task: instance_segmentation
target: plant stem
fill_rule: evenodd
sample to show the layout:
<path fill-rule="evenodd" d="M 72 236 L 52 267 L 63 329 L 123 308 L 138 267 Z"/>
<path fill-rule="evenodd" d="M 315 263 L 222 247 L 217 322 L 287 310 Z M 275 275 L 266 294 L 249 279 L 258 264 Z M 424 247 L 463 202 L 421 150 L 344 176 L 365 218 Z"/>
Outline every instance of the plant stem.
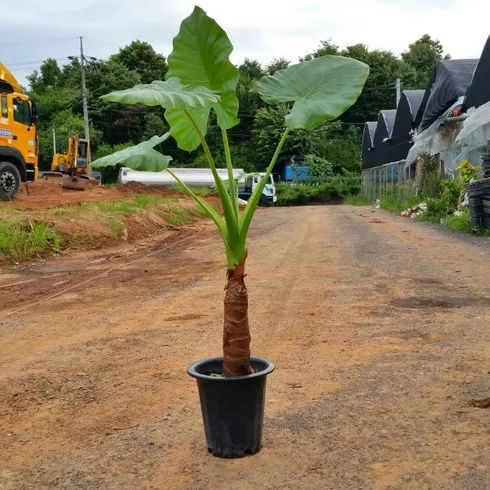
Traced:
<path fill-rule="evenodd" d="M 284 144 L 291 129 L 286 128 L 284 132 L 273 156 L 264 176 L 259 183 L 249 200 L 240 220 L 240 240 L 244 241 L 246 239 L 251 221 L 258 204 L 259 204 L 260 198 L 264 188 L 282 150 Z"/>
<path fill-rule="evenodd" d="M 217 172 L 213 157 L 204 136 L 200 130 L 191 114 L 187 110 L 183 110 L 197 133 L 202 145 L 212 173 L 221 200 L 227 231 L 226 241 L 229 247 L 226 250 L 228 264 L 233 263 L 232 270 L 240 263 L 243 258 L 243 252 L 238 245 L 239 232 L 238 227 L 238 217 L 235 213 L 232 201 L 232 197 L 229 194 L 223 181 L 219 176 Z"/>
<path fill-rule="evenodd" d="M 235 270 L 228 270 L 226 292 L 224 300 L 224 320 L 223 343 L 223 373 L 225 377 L 241 376 L 253 373 L 250 366 L 250 346 L 251 338 L 248 319 L 248 293 L 244 282 L 245 270 L 246 252 L 245 257 Z"/>
<path fill-rule="evenodd" d="M 235 183 L 233 175 L 233 169 L 230 148 L 227 133 L 225 129 L 221 128 L 224 149 L 227 168 L 228 173 L 229 189 L 231 198 L 232 196 L 232 201 L 235 213 L 238 221 L 239 216 L 238 195 L 238 191 L 235 186 Z"/>

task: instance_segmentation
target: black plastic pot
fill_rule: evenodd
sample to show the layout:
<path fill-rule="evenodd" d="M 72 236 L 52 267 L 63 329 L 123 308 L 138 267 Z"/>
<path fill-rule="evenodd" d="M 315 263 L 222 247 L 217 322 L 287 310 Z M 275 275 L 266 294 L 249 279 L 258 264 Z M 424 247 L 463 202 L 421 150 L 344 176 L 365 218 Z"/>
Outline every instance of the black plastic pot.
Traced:
<path fill-rule="evenodd" d="M 218 357 L 199 361 L 188 367 L 188 374 L 196 379 L 198 387 L 206 439 L 209 451 L 215 456 L 225 458 L 237 458 L 256 453 L 260 450 L 262 443 L 262 432 L 265 402 L 266 377 L 276 368 L 273 363 L 266 359 L 253 357 L 250 362 L 255 374 L 244 376 L 228 378 L 220 376 L 212 376 L 212 374 L 218 375 L 222 373 L 223 357 Z"/>

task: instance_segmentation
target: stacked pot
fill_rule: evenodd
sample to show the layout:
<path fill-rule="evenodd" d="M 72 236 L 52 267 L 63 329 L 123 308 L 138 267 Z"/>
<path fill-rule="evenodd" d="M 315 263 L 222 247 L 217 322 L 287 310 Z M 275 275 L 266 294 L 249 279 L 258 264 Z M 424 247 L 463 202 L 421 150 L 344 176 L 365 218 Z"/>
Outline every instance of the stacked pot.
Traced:
<path fill-rule="evenodd" d="M 490 224 L 490 214 L 486 214 L 490 211 L 488 207 L 488 202 L 490 199 L 490 178 L 479 181 L 469 182 L 467 190 L 470 215 L 470 221 L 472 229 L 477 230 L 483 227 L 488 227 L 487 223 Z"/>
<path fill-rule="evenodd" d="M 490 178 L 490 147 L 488 147 L 486 152 L 482 154 L 482 165 L 484 174 L 484 178 Z"/>

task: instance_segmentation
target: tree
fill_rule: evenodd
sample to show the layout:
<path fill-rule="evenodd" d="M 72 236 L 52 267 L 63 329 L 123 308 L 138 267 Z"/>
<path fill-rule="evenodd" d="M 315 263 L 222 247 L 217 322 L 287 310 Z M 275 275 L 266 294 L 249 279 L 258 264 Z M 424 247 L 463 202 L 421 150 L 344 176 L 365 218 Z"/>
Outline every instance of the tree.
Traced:
<path fill-rule="evenodd" d="M 241 65 L 238 67 L 241 77 L 247 77 L 250 79 L 254 79 L 256 80 L 262 78 L 265 72 L 260 62 L 256 60 L 252 60 L 248 58 L 245 58 Z"/>
<path fill-rule="evenodd" d="M 144 118 L 148 111 L 146 108 L 114 106 L 103 102 L 100 97 L 109 91 L 129 88 L 141 82 L 139 74 L 129 69 L 120 62 L 111 60 L 107 61 L 99 61 L 88 64 L 86 72 L 86 82 L 88 94 L 89 117 L 92 123 L 104 132 L 104 140 L 108 143 L 114 145 L 131 140 L 136 142 L 141 141 L 144 125 Z M 77 114 L 83 115 L 81 87 L 81 76 L 78 61 L 74 60 L 71 65 L 65 66 L 63 72 L 66 85 L 77 90 L 79 95 L 73 110 Z"/>
<path fill-rule="evenodd" d="M 424 88 L 427 84 L 435 64 L 436 60 L 447 59 L 451 58 L 449 54 L 444 55 L 444 50 L 442 45 L 438 40 L 432 39 L 430 35 L 424 34 L 421 38 L 410 44 L 407 51 L 403 52 L 401 56 L 404 61 L 415 70 L 417 75 L 416 82 L 417 88 Z"/>
<path fill-rule="evenodd" d="M 261 171 L 266 168 L 277 144 L 286 128 L 285 117 L 290 111 L 290 105 L 286 104 L 280 104 L 275 106 L 267 106 L 258 110 L 254 120 L 252 132 L 255 155 L 256 168 Z M 313 152 L 312 136 L 304 130 L 299 129 L 291 134 L 283 147 L 279 160 L 289 160 L 293 158 L 297 161 L 301 161 L 306 155 Z"/>
<path fill-rule="evenodd" d="M 360 150 L 362 134 L 358 126 L 346 124 L 339 121 L 324 124 L 312 133 L 312 146 L 316 154 L 332 163 L 332 170 L 334 174 L 342 174 L 348 172 L 360 172 Z"/>
<path fill-rule="evenodd" d="M 320 47 L 313 52 L 306 55 L 299 60 L 306 61 L 326 55 L 339 55 L 339 46 L 333 43 L 331 39 L 328 40 L 324 40 L 320 41 Z"/>
<path fill-rule="evenodd" d="M 149 139 L 156 135 L 162 135 L 168 131 L 168 126 L 165 122 L 162 116 L 150 112 L 144 116 L 144 128 L 142 136 L 142 139 Z"/>
<path fill-rule="evenodd" d="M 270 75 L 274 75 L 274 73 L 278 71 L 286 68 L 290 66 L 291 62 L 291 61 L 283 57 L 279 57 L 281 58 L 276 58 L 271 61 L 266 67 L 267 73 Z"/>
<path fill-rule="evenodd" d="M 127 69 L 138 73 L 142 83 L 150 83 L 154 80 L 164 80 L 168 68 L 166 58 L 162 55 L 156 52 L 152 46 L 146 42 L 137 40 L 132 42 L 128 45 L 120 49 L 118 53 L 110 57 L 110 60 L 124 65 Z"/>
<path fill-rule="evenodd" d="M 40 73 L 36 70 L 30 75 L 27 76 L 31 89 L 35 92 L 41 92 L 48 88 L 53 88 L 59 86 L 61 79 L 61 71 L 56 60 L 52 58 L 49 58 L 44 61 L 40 67 Z"/>
<path fill-rule="evenodd" d="M 355 172 L 360 170 L 360 159 L 359 150 L 361 142 L 360 130 L 352 125 L 345 125 L 338 121 L 321 124 L 310 131 L 298 130 L 291 134 L 284 146 L 280 160 L 287 161 L 293 159 L 298 163 L 307 163 L 308 155 L 313 155 L 331 162 L 333 173 Z M 283 104 L 272 107 L 268 106 L 259 110 L 256 116 L 252 132 L 256 166 L 257 170 L 263 170 L 267 165 L 275 145 L 285 128 L 284 118 L 290 110 L 288 105 Z"/>

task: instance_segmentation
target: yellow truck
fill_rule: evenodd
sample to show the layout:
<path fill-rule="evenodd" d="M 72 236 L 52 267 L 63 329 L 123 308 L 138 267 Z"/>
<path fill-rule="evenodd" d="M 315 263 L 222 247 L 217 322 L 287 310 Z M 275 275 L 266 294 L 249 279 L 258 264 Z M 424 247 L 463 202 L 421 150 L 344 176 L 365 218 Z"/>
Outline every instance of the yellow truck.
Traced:
<path fill-rule="evenodd" d="M 0 200 L 12 200 L 19 191 L 21 182 L 35 181 L 38 177 L 38 158 L 39 146 L 36 132 L 37 110 L 35 101 L 23 93 L 19 83 L 10 71 L 0 61 Z"/>

